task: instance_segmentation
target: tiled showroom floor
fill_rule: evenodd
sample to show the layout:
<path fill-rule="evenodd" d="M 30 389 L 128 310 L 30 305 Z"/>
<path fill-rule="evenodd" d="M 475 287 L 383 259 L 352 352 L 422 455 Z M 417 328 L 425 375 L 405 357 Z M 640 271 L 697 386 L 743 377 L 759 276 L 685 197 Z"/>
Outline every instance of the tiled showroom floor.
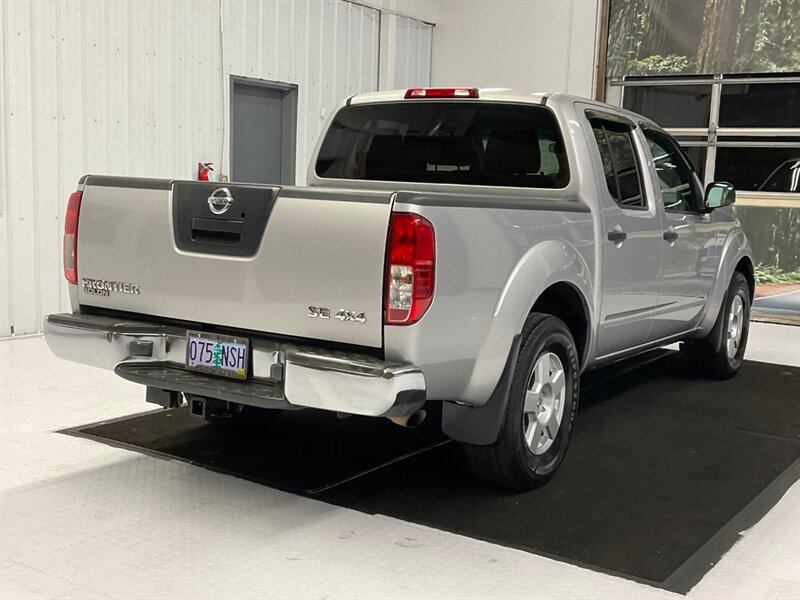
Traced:
<path fill-rule="evenodd" d="M 147 410 L 141 388 L 106 372 L 57 360 L 49 353 L 42 337 L 0 341 L 0 598 L 176 598 L 301 597 L 308 598 L 375 597 L 400 598 L 666 598 L 678 595 L 512 549 L 378 516 L 372 516 L 310 500 L 180 462 L 159 459 L 54 432 L 55 430 Z M 689 598 L 800 598 L 800 483 L 796 483 L 762 521 L 752 528 L 689 594 Z M 800 328 L 755 323 L 752 327 L 748 359 L 800 366 Z"/>

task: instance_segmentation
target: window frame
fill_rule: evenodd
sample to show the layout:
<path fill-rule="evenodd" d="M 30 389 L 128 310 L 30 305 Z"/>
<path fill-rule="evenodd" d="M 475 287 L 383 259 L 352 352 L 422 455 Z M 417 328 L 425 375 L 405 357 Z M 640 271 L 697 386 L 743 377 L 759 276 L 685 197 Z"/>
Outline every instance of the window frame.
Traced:
<path fill-rule="evenodd" d="M 642 204 L 637 206 L 623 204 L 610 190 L 606 181 L 605 190 L 608 195 L 620 209 L 641 212 L 646 212 L 650 210 L 649 201 L 643 172 L 641 151 L 636 142 L 635 131 L 638 125 L 630 120 L 615 114 L 602 112 L 592 109 L 588 109 L 583 112 L 592 131 L 592 139 L 598 144 L 594 131 L 594 125 L 593 121 L 606 122 L 626 127 L 633 152 Z M 603 133 L 612 163 L 611 166 L 615 176 L 617 190 L 621 190 L 618 174 L 613 162 L 613 157 L 611 153 L 605 126 L 603 126 Z M 595 156 L 599 159 L 605 179 L 605 167 L 599 145 L 597 145 Z"/>

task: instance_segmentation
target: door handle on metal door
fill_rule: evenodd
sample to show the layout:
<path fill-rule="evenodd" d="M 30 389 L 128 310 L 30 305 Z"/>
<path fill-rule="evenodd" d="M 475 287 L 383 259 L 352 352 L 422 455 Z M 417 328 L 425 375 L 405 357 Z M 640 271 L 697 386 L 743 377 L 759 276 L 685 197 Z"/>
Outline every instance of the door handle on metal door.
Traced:
<path fill-rule="evenodd" d="M 670 227 L 668 230 L 663 233 L 663 239 L 672 245 L 678 238 L 679 234 Z"/>
<path fill-rule="evenodd" d="M 619 248 L 627 238 L 627 234 L 619 229 L 615 229 L 615 230 L 608 232 L 607 236 L 608 240 L 614 243 Z"/>

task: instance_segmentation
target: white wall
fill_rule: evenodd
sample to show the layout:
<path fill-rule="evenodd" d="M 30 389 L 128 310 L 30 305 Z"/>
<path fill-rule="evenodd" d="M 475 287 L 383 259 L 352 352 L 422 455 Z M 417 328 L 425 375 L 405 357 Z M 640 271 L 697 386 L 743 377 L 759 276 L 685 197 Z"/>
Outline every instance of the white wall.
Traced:
<path fill-rule="evenodd" d="M 593 92 L 598 5 L 597 0 L 435 0 L 438 10 L 433 45 L 432 86 L 510 87 L 524 91 L 560 91 L 590 97 Z"/>
<path fill-rule="evenodd" d="M 415 86 L 429 86 L 431 82 L 431 68 L 433 27 L 412 18 L 397 17 L 396 28 L 396 36 L 397 44 L 395 82 L 396 86 L 400 88 Z"/>
<path fill-rule="evenodd" d="M 193 178 L 197 161 L 211 161 L 228 173 L 229 74 L 294 83 L 299 85 L 297 182 L 304 182 L 307 161 L 326 115 L 338 100 L 352 93 L 377 89 L 379 79 L 382 88 L 430 85 L 478 85 L 592 94 L 597 0 L 372 0 L 387 13 L 338 0 L 221 0 L 225 61 L 221 61 L 219 1 L 186 1 L 0 0 L 0 337 L 39 331 L 43 314 L 69 308 L 60 264 L 64 206 L 80 175 L 87 173 Z M 425 58 L 433 39 L 431 74 Z M 437 24 L 433 29 L 406 16 Z"/>
<path fill-rule="evenodd" d="M 389 11 L 393 11 L 433 24 L 438 23 L 440 15 L 440 4 L 444 0 L 366 0 L 371 4 L 378 6 Z M 462 1 L 460 0 L 453 0 L 456 2 Z"/>
<path fill-rule="evenodd" d="M 328 112 L 341 99 L 353 93 L 378 89 L 380 11 L 339 0 L 222 0 L 224 63 L 220 46 L 220 1 L 94 1 L 0 0 L 0 337 L 40 331 L 42 315 L 69 308 L 61 265 L 61 242 L 65 203 L 84 173 L 194 178 L 197 161 L 211 161 L 228 173 L 229 74 L 298 84 L 297 182 L 304 183 L 307 162 Z"/>
<path fill-rule="evenodd" d="M 436 19 L 438 18 L 438 0 L 374 0 L 371 4 L 379 7 L 383 10 L 381 22 L 380 74 L 379 86 L 380 90 L 391 90 L 419 86 L 431 86 L 432 41 Z"/>
<path fill-rule="evenodd" d="M 416 19 L 397 15 L 386 14 L 382 19 L 381 65 L 380 90 L 400 89 L 417 86 L 426 87 L 431 85 L 431 59 L 433 26 Z"/>

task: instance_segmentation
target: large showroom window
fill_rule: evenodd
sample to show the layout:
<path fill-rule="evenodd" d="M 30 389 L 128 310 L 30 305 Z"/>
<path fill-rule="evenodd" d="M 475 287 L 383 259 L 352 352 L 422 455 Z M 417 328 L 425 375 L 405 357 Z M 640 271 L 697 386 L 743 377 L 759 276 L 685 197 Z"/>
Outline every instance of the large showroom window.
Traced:
<path fill-rule="evenodd" d="M 616 84 L 621 88 L 621 102 L 624 107 L 649 117 L 662 125 L 680 141 L 705 183 L 721 180 L 733 183 L 737 190 L 736 212 L 753 244 L 756 260 L 764 265 L 774 265 L 783 271 L 793 271 L 800 267 L 800 74 L 729 75 L 722 74 L 709 77 L 664 76 L 656 77 L 626 77 Z"/>
<path fill-rule="evenodd" d="M 800 2 L 795 0 L 601 0 L 605 29 L 601 41 L 597 97 L 650 117 L 677 138 L 705 183 L 717 180 L 732 182 L 737 190 L 735 211 L 753 246 L 759 281 L 763 283 L 774 281 L 800 283 L 800 28 Z"/>
<path fill-rule="evenodd" d="M 800 74 L 793 76 L 749 76 L 723 75 L 695 80 L 678 77 L 627 77 L 621 82 L 623 106 L 651 118 L 669 130 L 689 152 L 704 180 L 727 179 L 741 192 L 800 192 L 800 187 L 788 175 L 791 159 L 800 160 Z"/>

